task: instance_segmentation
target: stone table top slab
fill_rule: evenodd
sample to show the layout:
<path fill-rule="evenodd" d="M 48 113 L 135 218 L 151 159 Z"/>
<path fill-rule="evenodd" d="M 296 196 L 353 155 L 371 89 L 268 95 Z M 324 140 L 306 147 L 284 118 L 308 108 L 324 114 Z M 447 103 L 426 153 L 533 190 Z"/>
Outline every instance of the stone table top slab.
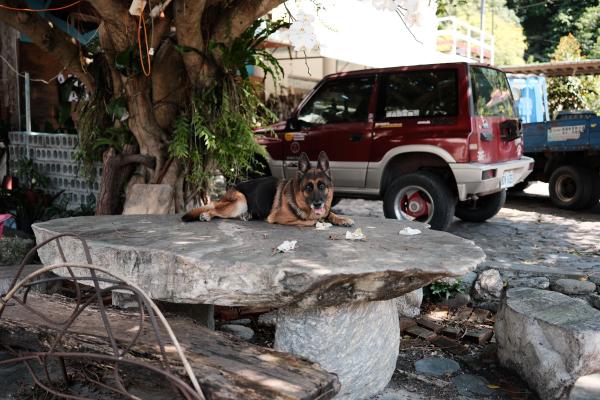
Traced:
<path fill-rule="evenodd" d="M 424 229 L 423 225 L 414 222 L 357 217 L 353 229 L 361 227 L 367 241 L 330 240 L 330 236 L 343 237 L 348 228 L 334 227 L 328 230 L 275 225 L 260 221 L 216 220 L 209 222 L 182 223 L 177 215 L 120 215 L 65 218 L 35 224 L 33 228 L 38 242 L 60 233 L 77 233 L 88 241 L 94 264 L 109 269 L 143 288 L 154 299 L 184 303 L 203 303 L 233 306 L 328 306 L 357 301 L 392 299 L 426 285 L 433 280 L 448 276 L 461 276 L 474 269 L 485 257 L 483 251 L 472 242 L 447 233 Z M 85 259 L 78 240 L 64 237 L 61 242 L 69 261 L 83 263 Z M 60 262 L 57 246 L 53 245 L 40 250 L 40 257 L 45 264 Z M 285 240 L 297 240 L 296 249 L 291 252 L 274 254 L 273 250 Z M 411 236 L 400 235 L 399 231 L 408 226 L 421 229 L 422 234 Z"/>

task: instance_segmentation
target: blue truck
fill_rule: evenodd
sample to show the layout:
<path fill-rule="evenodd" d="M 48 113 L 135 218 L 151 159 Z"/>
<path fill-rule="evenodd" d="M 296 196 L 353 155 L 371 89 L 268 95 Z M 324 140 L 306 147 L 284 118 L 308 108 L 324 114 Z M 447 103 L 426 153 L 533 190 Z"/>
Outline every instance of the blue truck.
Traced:
<path fill-rule="evenodd" d="M 597 205 L 600 198 L 600 117 L 591 111 L 560 111 L 552 121 L 549 117 L 545 77 L 531 75 L 509 74 L 509 79 L 515 100 L 516 107 L 522 122 L 524 153 L 535 160 L 534 169 L 527 178 L 527 182 L 536 181 L 548 182 L 551 201 L 558 207 L 573 210 L 585 209 Z M 525 182 L 519 186 L 522 190 L 529 183 Z"/>

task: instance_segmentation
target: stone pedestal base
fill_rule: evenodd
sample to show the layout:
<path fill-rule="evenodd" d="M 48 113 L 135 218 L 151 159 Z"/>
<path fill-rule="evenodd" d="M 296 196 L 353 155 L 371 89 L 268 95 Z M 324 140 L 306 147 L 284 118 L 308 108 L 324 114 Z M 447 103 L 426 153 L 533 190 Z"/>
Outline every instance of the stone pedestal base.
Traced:
<path fill-rule="evenodd" d="M 173 303 L 161 301 L 156 301 L 162 311 L 173 313 L 193 319 L 198 323 L 212 330 L 215 330 L 214 311 L 214 305 L 210 304 L 193 304 Z"/>
<path fill-rule="evenodd" d="M 394 372 L 399 351 L 400 337 L 399 324 L 396 305 L 393 300 L 347 304 L 333 307 L 308 309 L 284 308 L 279 310 L 275 340 L 275 349 L 291 353 L 308 359 L 319 364 L 326 370 L 337 374 L 341 384 L 341 390 L 336 399 L 363 399 L 383 389 L 388 383 Z"/>

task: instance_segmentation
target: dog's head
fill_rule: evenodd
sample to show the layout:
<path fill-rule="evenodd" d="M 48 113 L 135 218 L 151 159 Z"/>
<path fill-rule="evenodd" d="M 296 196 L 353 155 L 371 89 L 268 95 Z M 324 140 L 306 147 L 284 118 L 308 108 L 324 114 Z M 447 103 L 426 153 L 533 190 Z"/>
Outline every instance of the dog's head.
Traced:
<path fill-rule="evenodd" d="M 299 207 L 310 213 L 311 218 L 318 219 L 327 216 L 330 208 L 333 197 L 333 186 L 330 173 L 328 156 L 322 150 L 319 155 L 316 167 L 312 168 L 308 157 L 306 153 L 302 153 L 298 162 L 298 171 L 294 183 L 296 196 L 295 200 Z"/>

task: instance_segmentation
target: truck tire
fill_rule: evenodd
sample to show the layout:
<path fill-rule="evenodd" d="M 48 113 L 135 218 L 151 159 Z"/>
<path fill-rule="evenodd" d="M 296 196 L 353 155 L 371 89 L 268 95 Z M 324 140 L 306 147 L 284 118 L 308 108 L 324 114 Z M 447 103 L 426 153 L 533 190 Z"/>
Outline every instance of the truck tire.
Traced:
<path fill-rule="evenodd" d="M 446 230 L 453 220 L 456 202 L 456 198 L 444 180 L 436 174 L 426 171 L 420 171 L 401 176 L 393 180 L 385 192 L 383 200 L 384 214 L 386 218 L 406 220 L 412 220 L 429 224 L 434 230 Z"/>
<path fill-rule="evenodd" d="M 500 192 L 480 197 L 475 201 L 469 200 L 462 202 L 458 202 L 456 207 L 455 216 L 464 221 L 471 222 L 483 222 L 491 218 L 497 214 L 504 205 L 506 198 L 506 190 L 501 190 Z"/>
<path fill-rule="evenodd" d="M 549 192 L 551 200 L 557 207 L 572 210 L 579 210 L 591 206 L 594 195 L 594 184 L 591 171 L 587 168 L 579 166 L 563 166 L 556 169 L 552 174 L 549 181 Z"/>

